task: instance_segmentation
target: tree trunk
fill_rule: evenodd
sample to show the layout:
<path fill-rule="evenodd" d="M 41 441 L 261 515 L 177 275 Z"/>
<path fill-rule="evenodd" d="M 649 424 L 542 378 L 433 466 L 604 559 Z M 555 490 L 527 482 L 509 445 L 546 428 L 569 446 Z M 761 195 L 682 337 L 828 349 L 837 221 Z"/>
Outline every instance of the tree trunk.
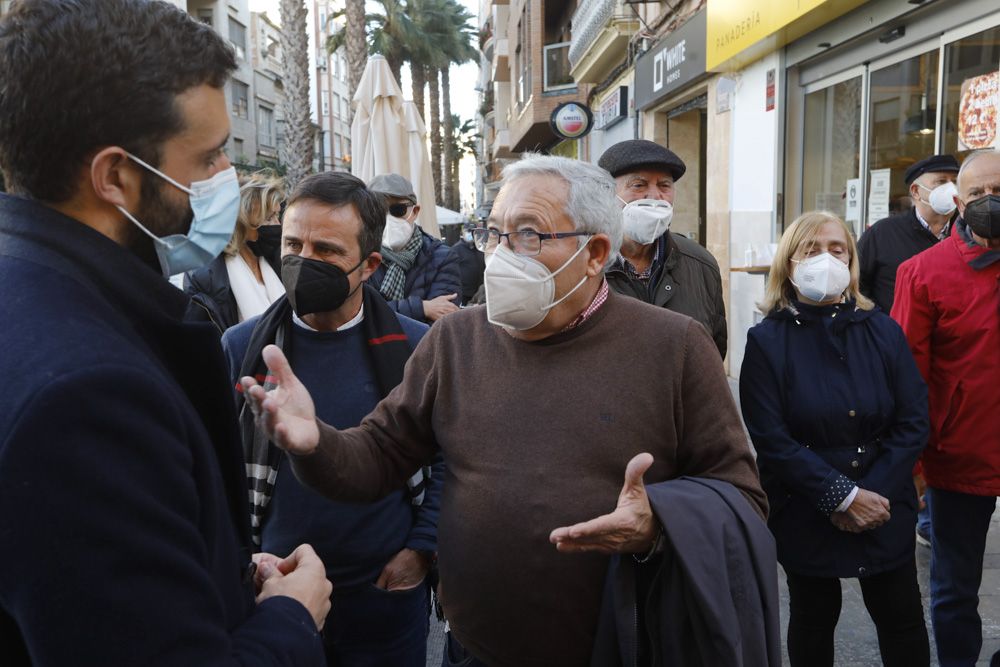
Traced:
<path fill-rule="evenodd" d="M 428 112 L 430 129 L 431 147 L 431 168 L 434 179 L 435 197 L 438 205 L 443 205 L 442 188 L 442 144 L 440 114 L 438 70 L 431 68 L 428 76 L 429 90 L 429 98 L 430 108 Z"/>
<path fill-rule="evenodd" d="M 444 206 L 454 210 L 455 190 L 452 175 L 456 158 L 455 153 L 454 124 L 451 112 L 450 93 L 450 64 L 441 69 L 441 81 L 442 113 L 444 121 L 443 135 L 444 141 L 444 165 L 443 194 Z"/>
<path fill-rule="evenodd" d="M 367 50 L 365 22 L 365 0 L 346 0 L 345 9 L 346 26 L 345 45 L 348 64 L 348 90 L 349 124 L 353 119 L 353 99 L 366 65 L 367 59 Z"/>
<path fill-rule="evenodd" d="M 283 110 L 285 125 L 283 152 L 283 161 L 287 167 L 286 186 L 289 191 L 303 178 L 312 171 L 314 150 L 314 129 L 311 121 L 309 97 L 310 87 L 310 62 L 306 26 L 307 13 L 303 0 L 281 0 L 280 11 L 282 30 L 282 47 L 284 78 Z"/>
<path fill-rule="evenodd" d="M 426 113 L 424 91 L 426 84 L 426 68 L 421 64 L 410 62 L 412 90 L 412 98 L 415 105 L 422 120 L 426 121 L 427 114 Z"/>
<path fill-rule="evenodd" d="M 460 173 L 459 166 L 461 158 L 461 154 L 453 161 L 453 169 L 451 177 L 453 196 L 451 210 L 457 211 L 461 211 L 460 188 Z"/>
<path fill-rule="evenodd" d="M 401 68 L 403 63 L 401 59 L 387 57 L 386 60 L 392 74 L 398 86 L 401 81 Z"/>

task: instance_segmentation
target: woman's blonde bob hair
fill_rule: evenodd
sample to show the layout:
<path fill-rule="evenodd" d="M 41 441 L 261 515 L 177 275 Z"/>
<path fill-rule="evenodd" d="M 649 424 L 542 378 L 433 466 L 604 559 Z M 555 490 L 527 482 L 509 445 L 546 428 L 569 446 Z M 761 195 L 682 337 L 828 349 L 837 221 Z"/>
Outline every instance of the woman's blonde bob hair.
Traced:
<path fill-rule="evenodd" d="M 857 255 L 857 246 L 849 228 L 837 215 L 827 211 L 811 211 L 802 214 L 786 229 L 781 238 L 769 272 L 764 300 L 758 304 L 759 310 L 765 314 L 784 309 L 795 311 L 792 302 L 797 295 L 791 281 L 792 269 L 792 259 L 800 250 L 804 255 L 814 242 L 822 226 L 828 223 L 833 222 L 841 226 L 847 239 L 849 255 L 850 283 L 844 294 L 847 299 L 855 301 L 857 307 L 863 310 L 871 310 L 874 306 L 873 302 L 861 293 L 859 287 L 859 263 Z"/>
<path fill-rule="evenodd" d="M 245 243 L 251 229 L 255 229 L 263 224 L 272 215 L 278 212 L 285 197 L 282 180 L 267 172 L 257 172 L 241 180 L 241 197 L 237 223 L 232 237 L 224 250 L 226 256 L 236 256 Z"/>

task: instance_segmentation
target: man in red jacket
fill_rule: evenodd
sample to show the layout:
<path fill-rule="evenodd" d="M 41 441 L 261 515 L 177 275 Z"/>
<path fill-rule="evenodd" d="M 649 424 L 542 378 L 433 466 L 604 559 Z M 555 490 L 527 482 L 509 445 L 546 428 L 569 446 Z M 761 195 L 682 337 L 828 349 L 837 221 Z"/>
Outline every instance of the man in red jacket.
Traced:
<path fill-rule="evenodd" d="M 991 149 L 968 155 L 959 173 L 957 204 L 960 216 L 947 239 L 899 266 L 892 316 L 901 324 L 929 391 L 931 437 L 921 460 L 932 512 L 931 614 L 940 665 L 974 665 L 983 644 L 978 601 L 987 531 L 1000 489 L 1000 392 L 996 391 L 1000 374 L 1000 198 L 1000 153 Z"/>

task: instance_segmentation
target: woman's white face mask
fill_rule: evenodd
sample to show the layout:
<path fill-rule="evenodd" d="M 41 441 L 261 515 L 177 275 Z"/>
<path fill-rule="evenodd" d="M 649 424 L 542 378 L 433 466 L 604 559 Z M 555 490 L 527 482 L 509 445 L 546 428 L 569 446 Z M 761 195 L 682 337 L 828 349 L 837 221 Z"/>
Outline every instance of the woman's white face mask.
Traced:
<path fill-rule="evenodd" d="M 840 297 L 850 284 L 850 269 L 844 262 L 829 253 L 825 252 L 802 260 L 792 260 L 795 265 L 791 277 L 791 281 L 801 296 L 815 302 L 826 302 Z"/>

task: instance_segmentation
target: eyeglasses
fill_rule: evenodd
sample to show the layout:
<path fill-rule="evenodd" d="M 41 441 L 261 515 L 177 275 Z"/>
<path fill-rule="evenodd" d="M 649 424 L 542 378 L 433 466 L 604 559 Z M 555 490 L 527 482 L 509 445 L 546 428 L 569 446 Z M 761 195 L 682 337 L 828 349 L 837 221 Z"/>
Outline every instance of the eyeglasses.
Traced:
<path fill-rule="evenodd" d="M 535 256 L 540 253 L 543 240 L 583 236 L 591 236 L 590 232 L 580 231 L 552 233 L 540 233 L 529 230 L 501 233 L 497 229 L 485 228 L 474 228 L 472 231 L 474 243 L 479 250 L 485 253 L 494 253 L 502 238 L 506 237 L 511 250 L 516 254 L 524 256 Z"/>
<path fill-rule="evenodd" d="M 415 204 L 399 203 L 395 203 L 388 206 L 388 210 L 391 215 L 395 217 L 404 217 L 409 209 Z"/>

